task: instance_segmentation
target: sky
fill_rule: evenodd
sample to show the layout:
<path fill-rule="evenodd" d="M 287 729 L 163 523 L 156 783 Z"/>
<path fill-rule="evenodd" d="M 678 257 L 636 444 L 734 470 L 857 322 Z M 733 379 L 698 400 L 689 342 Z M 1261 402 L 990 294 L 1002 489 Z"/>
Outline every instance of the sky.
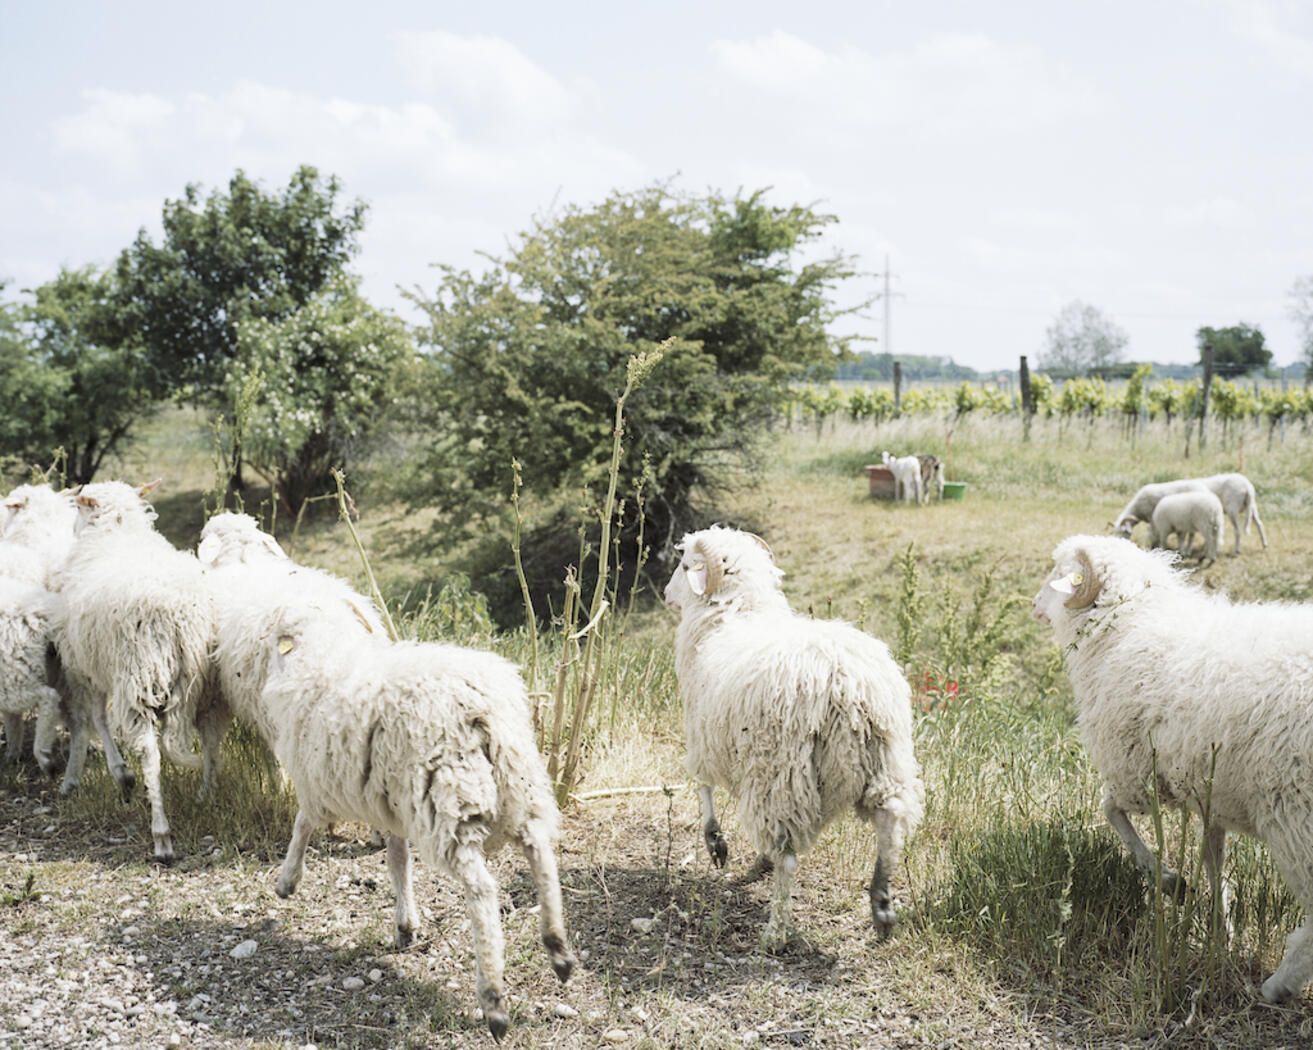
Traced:
<path fill-rule="evenodd" d="M 334 175 L 370 208 L 355 267 L 371 300 L 418 321 L 400 288 L 435 289 L 434 263 L 476 269 L 513 248 L 518 234 L 568 204 L 584 206 L 664 179 L 690 193 L 765 190 L 769 204 L 805 204 L 837 217 L 818 250 L 854 255 L 863 274 L 839 292 L 844 306 L 892 292 L 836 326 L 876 353 L 943 355 L 979 369 L 1015 368 L 1022 353 L 1035 363 L 1058 311 L 1073 299 L 1092 304 L 1128 333 L 1126 360 L 1196 361 L 1198 327 L 1258 324 L 1278 365 L 1301 357 L 1289 292 L 1297 277 L 1313 275 L 1313 4 L 1303 0 L 1111 0 L 1091 5 L 1032 0 L 697 3 L 678 0 L 660 4 L 373 2 L 170 4 L 0 0 L 0 274 L 8 298 L 54 277 L 62 266 L 109 265 L 142 229 L 158 242 L 161 207 L 191 183 L 221 191 L 238 168 L 276 193 L 302 163 Z"/>

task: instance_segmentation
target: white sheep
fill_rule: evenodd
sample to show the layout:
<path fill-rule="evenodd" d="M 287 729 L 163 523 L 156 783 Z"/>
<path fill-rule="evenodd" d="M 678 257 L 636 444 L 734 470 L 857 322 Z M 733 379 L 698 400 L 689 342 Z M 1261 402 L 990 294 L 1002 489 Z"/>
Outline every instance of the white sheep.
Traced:
<path fill-rule="evenodd" d="M 120 481 L 84 485 L 74 499 L 78 510 L 77 538 L 59 575 L 59 596 L 53 634 L 65 671 L 79 686 L 73 693 L 89 696 L 90 714 L 105 747 L 107 764 L 126 795 L 135 783 L 114 743 L 116 732 L 139 754 L 150 805 L 154 857 L 162 863 L 172 863 L 175 855 L 160 785 L 160 748 L 172 761 L 192 768 L 203 767 L 202 797 L 212 791 L 221 725 L 217 720 L 209 665 L 214 619 L 200 564 L 191 554 L 179 551 L 153 528 L 154 512 L 144 497 L 154 485 L 136 489 Z M 71 750 L 64 788 L 75 786 L 85 755 Z M 193 730 L 201 733 L 202 757 L 190 752 Z"/>
<path fill-rule="evenodd" d="M 922 490 L 922 470 L 920 461 L 916 455 L 897 457 L 885 450 L 882 454 L 882 462 L 893 474 L 895 485 L 894 496 L 895 500 L 920 503 Z"/>
<path fill-rule="evenodd" d="M 1242 532 L 1247 533 L 1251 521 L 1257 525 L 1263 548 L 1268 546 L 1264 527 L 1258 514 L 1254 486 L 1242 473 L 1226 473 L 1207 477 L 1146 484 L 1137 491 L 1112 524 L 1113 533 L 1122 538 L 1131 538 L 1135 525 L 1143 521 L 1151 521 L 1153 509 L 1164 496 L 1201 487 L 1206 488 L 1218 497 L 1231 524 L 1235 537 L 1235 553 L 1239 555 Z"/>
<path fill-rule="evenodd" d="M 1210 880 L 1224 901 L 1225 887 L 1221 885 L 1227 831 L 1244 832 L 1264 841 L 1280 873 L 1309 916 L 1313 916 L 1313 680 L 1313 606 L 1282 603 L 1236 603 L 1188 584 L 1165 552 L 1144 551 L 1120 537 L 1074 536 L 1057 545 L 1053 569 L 1033 601 L 1034 615 L 1051 626 L 1072 684 L 1081 736 L 1104 781 L 1103 806 L 1106 817 L 1150 879 L 1158 869 L 1154 855 L 1137 834 L 1126 814 L 1149 811 L 1156 796 L 1162 803 L 1208 813 L 1204 858 Z M 1313 974 L 1313 934 L 1307 920 L 1289 939 L 1279 970 L 1262 985 L 1263 998 L 1277 1003 L 1298 992 Z M 1163 868 L 1163 890 L 1174 893 L 1183 888 L 1175 873 Z"/>
<path fill-rule="evenodd" d="M 714 862 L 722 867 L 728 852 L 713 807 L 712 786 L 724 787 L 737 796 L 740 822 L 760 856 L 753 872 L 775 869 L 773 902 L 762 940 L 771 948 L 786 940 L 790 923 L 790 895 L 799 855 L 811 848 L 824 826 L 850 809 L 877 828 L 878 854 L 869 890 L 874 927 L 886 937 L 898 919 L 887 884 L 906 838 L 922 817 L 924 792 L 912 746 L 911 691 L 885 644 L 844 623 L 794 615 L 779 587 L 781 573 L 764 543 L 749 533 L 716 527 L 684 536 L 681 560 L 665 590 L 665 600 L 682 613 L 675 640 L 676 669 L 685 710 L 686 769 L 699 785 L 705 840 Z"/>
<path fill-rule="evenodd" d="M 1221 501 L 1209 490 L 1201 488 L 1170 494 L 1159 500 L 1152 513 L 1150 548 L 1164 548 L 1169 535 L 1177 534 L 1180 557 L 1185 558 L 1191 555 L 1193 547 L 1192 537 L 1195 532 L 1202 536 L 1203 546 L 1201 561 L 1211 565 L 1216 560 L 1218 544 L 1223 527 L 1223 507 Z"/>
<path fill-rule="evenodd" d="M 272 749 L 277 733 L 261 697 L 271 664 L 267 638 L 291 606 L 318 614 L 319 629 L 347 641 L 386 637 L 386 630 L 372 601 L 354 591 L 346 582 L 321 570 L 300 566 L 289 559 L 274 537 L 262 531 L 251 516 L 226 511 L 209 519 L 203 527 L 197 552 L 213 602 L 215 622 L 214 660 L 220 707 L 218 718 L 224 728 L 233 717 L 256 730 L 259 737 Z"/>
<path fill-rule="evenodd" d="M 300 808 L 276 888 L 281 897 L 293 894 L 301 878 L 309 832 L 337 819 L 358 821 L 388 832 L 388 865 L 396 894 L 395 937 L 398 946 L 408 943 L 416 924 L 408 843 L 413 843 L 420 857 L 461 882 L 475 945 L 478 999 L 491 1032 L 499 1040 L 509 1024 L 503 986 L 504 953 L 497 884 L 485 856 L 508 840 L 520 846 L 532 870 L 541 908 L 541 935 L 558 978 L 566 981 L 574 962 L 566 938 L 559 880 L 553 847 L 559 816 L 544 766 L 533 740 L 526 689 L 516 667 L 496 655 L 443 644 L 345 638 L 323 628 L 319 612 L 291 606 L 268 638 L 272 666 L 263 695 L 278 757 L 293 780 Z"/>
<path fill-rule="evenodd" d="M 49 738 L 59 717 L 60 696 L 50 684 L 50 670 L 47 660 L 51 595 L 41 586 L 0 576 L 0 708 L 6 740 L 5 759 L 11 763 L 19 761 L 24 734 L 24 715 L 35 707 L 38 719 L 37 746 L 34 750 L 43 771 L 50 773 L 53 765 L 47 747 L 44 752 L 39 743 Z"/>
<path fill-rule="evenodd" d="M 38 712 L 33 751 L 40 768 L 50 774 L 53 770 L 52 747 L 61 713 L 69 723 L 76 747 L 85 749 L 87 728 L 60 699 L 52 684 L 59 681 L 58 669 L 47 653 L 52 600 L 46 588 L 72 545 L 76 511 L 68 494 L 58 493 L 44 485 L 20 485 L 6 496 L 0 509 L 0 608 L 0 708 L 5 728 L 7 757 L 14 762 L 18 757 L 23 737 L 23 714 L 34 707 Z"/>

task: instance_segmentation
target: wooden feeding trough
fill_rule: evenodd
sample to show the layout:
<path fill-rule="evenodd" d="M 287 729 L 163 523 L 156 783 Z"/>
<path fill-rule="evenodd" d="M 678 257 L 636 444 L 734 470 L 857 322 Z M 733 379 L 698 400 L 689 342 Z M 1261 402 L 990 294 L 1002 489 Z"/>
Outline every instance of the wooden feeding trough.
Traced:
<path fill-rule="evenodd" d="M 874 498 L 893 500 L 896 492 L 894 476 L 889 468 L 883 465 L 866 465 L 864 469 L 868 477 L 869 495 Z"/>

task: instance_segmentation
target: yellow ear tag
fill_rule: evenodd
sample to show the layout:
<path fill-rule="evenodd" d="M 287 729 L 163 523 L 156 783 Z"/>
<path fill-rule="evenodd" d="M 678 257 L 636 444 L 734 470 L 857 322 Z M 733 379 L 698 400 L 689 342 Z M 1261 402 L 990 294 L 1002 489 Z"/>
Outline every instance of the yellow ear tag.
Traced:
<path fill-rule="evenodd" d="M 1072 585 L 1079 586 L 1083 583 L 1083 575 L 1078 572 L 1071 574 Z"/>
<path fill-rule="evenodd" d="M 701 571 L 705 569 L 705 562 L 700 561 L 691 566 L 690 571 L 696 572 Z"/>
<path fill-rule="evenodd" d="M 279 655 L 287 655 L 294 647 L 293 643 L 291 639 L 284 638 L 279 641 L 278 648 Z"/>

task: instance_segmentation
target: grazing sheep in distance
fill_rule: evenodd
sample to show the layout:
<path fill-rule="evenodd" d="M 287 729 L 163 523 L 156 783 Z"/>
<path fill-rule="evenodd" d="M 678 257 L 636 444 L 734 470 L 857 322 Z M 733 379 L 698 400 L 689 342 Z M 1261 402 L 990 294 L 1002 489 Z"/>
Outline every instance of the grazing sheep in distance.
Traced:
<path fill-rule="evenodd" d="M 927 503 L 929 499 L 929 488 L 934 484 L 939 499 L 943 500 L 944 478 L 944 465 L 936 456 L 929 454 L 919 454 L 917 458 L 920 465 L 921 503 Z"/>
<path fill-rule="evenodd" d="M 1164 552 L 1141 550 L 1131 542 L 1115 537 L 1073 536 L 1054 549 L 1054 567 L 1032 603 L 1036 618 L 1051 626 L 1072 685 L 1081 736 L 1104 781 L 1103 812 L 1149 878 L 1157 878 L 1158 862 L 1131 824 L 1127 813 L 1150 811 L 1154 800 L 1206 814 L 1205 867 L 1216 892 L 1220 889 L 1228 831 L 1244 832 L 1264 842 L 1279 872 L 1304 909 L 1305 921 L 1289 938 L 1279 969 L 1261 986 L 1264 999 L 1278 1003 L 1299 992 L 1313 971 L 1313 764 L 1313 606 L 1284 603 L 1236 603 L 1190 585 Z M 1176 874 L 1163 867 L 1163 890 L 1172 894 L 1183 888 Z"/>
<path fill-rule="evenodd" d="M 917 503 L 921 503 L 921 465 L 917 456 L 896 457 L 885 450 L 882 454 L 882 463 L 893 473 L 895 486 L 894 499 Z"/>
<path fill-rule="evenodd" d="M 161 746 L 172 762 L 203 770 L 202 798 L 212 790 L 221 727 L 213 717 L 210 662 L 213 622 L 211 602 L 197 558 L 176 549 L 153 528 L 154 512 L 145 498 L 153 485 L 136 488 L 119 481 L 84 485 L 77 495 L 77 538 L 58 577 L 60 588 L 52 632 L 65 670 L 76 683 L 102 740 L 110 770 L 126 795 L 135 783 L 113 741 L 116 732 L 139 754 L 150 805 L 154 857 L 166 865 L 176 858 L 164 808 L 160 780 Z M 80 774 L 85 755 L 71 750 L 64 788 L 70 788 L 69 776 Z M 201 731 L 203 757 L 190 751 L 193 730 Z"/>
<path fill-rule="evenodd" d="M 714 862 L 723 867 L 728 851 L 713 809 L 713 785 L 737 794 L 740 822 L 760 855 L 753 871 L 775 870 L 773 901 L 762 941 L 773 947 L 786 940 L 790 924 L 790 895 L 799 855 L 810 849 L 824 826 L 850 810 L 877 827 L 878 854 L 869 890 L 873 924 L 883 937 L 890 933 L 898 917 L 887 885 L 906 837 L 921 820 L 924 792 L 912 746 L 910 690 L 885 644 L 843 622 L 816 620 L 793 613 L 779 587 L 781 573 L 764 543 L 749 533 L 717 527 L 684 536 L 681 561 L 665 589 L 665 602 L 681 611 L 675 641 L 676 669 L 684 704 L 688 771 L 700 787 L 704 837 Z"/>
<path fill-rule="evenodd" d="M 1263 548 L 1268 547 L 1265 530 L 1257 511 L 1255 490 L 1252 484 L 1242 473 L 1228 473 L 1199 478 L 1146 484 L 1138 490 L 1112 524 L 1112 532 L 1119 537 L 1129 539 L 1137 523 L 1151 520 L 1153 509 L 1164 496 L 1201 487 L 1206 488 L 1219 498 L 1235 533 L 1235 553 L 1239 555 L 1242 531 L 1247 533 L 1250 521 L 1257 525 Z"/>
<path fill-rule="evenodd" d="M 500 1040 L 509 1022 L 503 988 L 504 952 L 497 883 L 484 858 L 508 840 L 520 846 L 532 870 L 541 909 L 541 936 L 559 980 L 566 981 L 575 962 L 566 938 L 559 878 L 553 847 L 559 816 L 545 768 L 533 740 L 526 688 L 516 668 L 498 655 L 443 644 L 345 638 L 324 629 L 320 613 L 292 605 L 266 639 L 272 664 L 261 702 L 275 731 L 274 749 L 293 781 L 300 809 L 275 890 L 283 897 L 293 894 L 302 875 L 306 845 L 312 828 L 339 820 L 355 820 L 388 832 L 387 858 L 396 896 L 395 941 L 407 945 L 418 920 L 411 881 L 409 841 L 424 861 L 448 873 L 462 885 L 475 946 L 478 999 L 491 1033 Z"/>
<path fill-rule="evenodd" d="M 1169 536 L 1174 533 L 1178 536 L 1178 548 L 1182 558 L 1190 557 L 1193 546 L 1192 537 L 1197 531 L 1204 541 L 1200 564 L 1205 561 L 1210 565 L 1216 561 L 1218 544 L 1223 527 L 1223 508 L 1221 502 L 1212 492 L 1202 488 L 1166 495 L 1158 503 L 1152 512 L 1150 548 L 1164 548 Z"/>

